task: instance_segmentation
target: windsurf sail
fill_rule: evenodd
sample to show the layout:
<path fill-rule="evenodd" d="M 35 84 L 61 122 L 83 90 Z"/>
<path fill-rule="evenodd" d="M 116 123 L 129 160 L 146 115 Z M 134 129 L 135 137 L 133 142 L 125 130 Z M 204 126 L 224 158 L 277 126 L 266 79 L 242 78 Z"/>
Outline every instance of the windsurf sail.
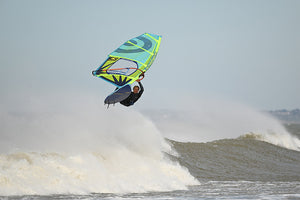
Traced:
<path fill-rule="evenodd" d="M 96 70 L 91 73 L 95 76 L 101 78 L 109 82 L 119 88 L 129 85 L 140 79 L 141 80 L 143 78 L 144 74 L 150 67 L 155 59 L 160 46 L 161 40 L 161 36 L 156 35 L 148 33 L 143 34 L 127 41 L 117 49 L 111 53 L 101 66 Z"/>

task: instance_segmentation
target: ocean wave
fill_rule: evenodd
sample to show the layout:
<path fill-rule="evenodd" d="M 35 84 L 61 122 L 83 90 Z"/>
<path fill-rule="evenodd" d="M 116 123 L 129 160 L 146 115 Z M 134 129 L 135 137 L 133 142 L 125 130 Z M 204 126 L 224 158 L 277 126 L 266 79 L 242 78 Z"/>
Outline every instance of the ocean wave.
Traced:
<path fill-rule="evenodd" d="M 100 153 L 91 153 L 79 155 L 67 155 L 60 153 L 19 152 L 10 154 L 0 155 L 0 195 L 27 195 L 70 194 L 109 193 L 125 193 L 157 191 L 186 190 L 188 185 L 194 185 L 198 183 L 189 173 L 186 169 L 175 162 L 162 157 L 152 158 L 141 155 L 131 152 L 124 148 L 116 151 L 108 155 L 104 155 Z"/>
<path fill-rule="evenodd" d="M 97 103 L 73 105 L 68 110 L 59 110 L 55 112 L 32 111 L 23 113 L 2 112 L 0 116 L 1 127 L 0 134 L 0 195 L 29 195 L 111 193 L 133 193 L 159 191 L 186 190 L 189 185 L 196 185 L 204 181 L 299 181 L 299 143 L 299 139 L 289 134 L 279 122 L 265 115 L 242 106 L 234 107 L 228 107 L 224 110 L 218 108 L 188 111 L 166 111 L 152 112 L 145 115 L 135 110 L 118 107 L 108 110 L 97 107 Z"/>
<path fill-rule="evenodd" d="M 1 120 L 2 124 L 1 128 L 0 181 L 0 195 L 22 195 L 73 194 L 106 193 L 129 193 L 157 191 L 186 190 L 188 185 L 200 184 L 189 172 L 187 168 L 180 165 L 178 161 L 169 159 L 168 155 L 176 155 L 170 144 L 166 142 L 153 123 L 137 111 L 114 108 L 115 110 L 87 109 L 64 112 L 42 114 L 38 113 L 2 113 Z"/>
<path fill-rule="evenodd" d="M 291 135 L 281 123 L 268 114 L 263 112 L 258 111 L 248 106 L 233 102 L 219 101 L 203 102 L 199 101 L 196 108 L 192 110 L 151 110 L 144 113 L 150 117 L 161 132 L 163 136 L 171 140 L 182 142 L 197 142 L 195 143 L 207 142 L 224 139 L 232 139 L 240 137 L 250 137 L 277 145 L 283 147 L 299 151 L 300 145 L 300 140 L 295 136 Z"/>
<path fill-rule="evenodd" d="M 182 165 L 187 167 L 192 175 L 197 178 L 200 182 L 211 181 L 283 181 L 300 181 L 300 171 L 299 167 L 300 161 L 300 152 L 292 150 L 258 140 L 255 135 L 247 135 L 234 139 L 224 139 L 203 143 L 187 143 L 171 141 L 174 147 L 179 154 L 178 160 Z"/>
<path fill-rule="evenodd" d="M 300 141 L 297 137 L 285 132 L 286 133 L 279 133 L 273 132 L 269 131 L 271 132 L 259 133 L 255 133 L 251 132 L 241 136 L 240 138 L 247 138 L 259 140 L 267 142 L 278 146 L 293 150 L 298 151 L 300 151 Z"/>

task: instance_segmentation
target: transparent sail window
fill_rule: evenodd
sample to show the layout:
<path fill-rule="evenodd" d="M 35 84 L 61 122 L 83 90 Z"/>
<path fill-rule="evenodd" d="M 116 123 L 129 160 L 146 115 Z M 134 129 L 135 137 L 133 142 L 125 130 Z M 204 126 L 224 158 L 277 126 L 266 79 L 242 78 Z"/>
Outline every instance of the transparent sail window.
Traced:
<path fill-rule="evenodd" d="M 111 67 L 107 69 L 107 73 L 110 74 L 117 74 L 124 75 L 128 76 L 132 74 L 136 71 L 138 67 L 136 62 L 124 59 L 119 59 L 118 61 L 114 63 Z"/>

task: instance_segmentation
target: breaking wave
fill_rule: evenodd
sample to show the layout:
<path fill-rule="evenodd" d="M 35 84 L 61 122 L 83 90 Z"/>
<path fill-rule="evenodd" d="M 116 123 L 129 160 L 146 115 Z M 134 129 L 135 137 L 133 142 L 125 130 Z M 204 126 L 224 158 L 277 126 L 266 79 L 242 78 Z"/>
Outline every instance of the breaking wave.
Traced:
<path fill-rule="evenodd" d="M 156 111 L 150 110 L 145 113 L 151 118 L 162 133 L 164 137 L 175 141 L 184 142 L 196 142 L 198 143 L 207 142 L 224 139 L 229 139 L 241 137 L 251 137 L 254 139 L 261 140 L 276 145 L 290 149 L 300 151 L 300 141 L 298 137 L 289 133 L 281 123 L 266 113 L 258 111 L 250 107 L 238 103 L 222 101 L 208 101 L 202 102 L 197 102 L 197 107 L 192 110 L 184 110 L 180 111 L 168 110 L 164 110 Z"/>
<path fill-rule="evenodd" d="M 183 167 L 177 161 L 169 159 L 169 155 L 176 155 L 170 144 L 166 142 L 153 123 L 138 112 L 133 110 L 118 108 L 107 110 L 103 108 L 86 107 L 82 109 L 75 109 L 61 112 L 49 113 L 34 112 L 16 113 L 2 113 L 1 119 L 0 164 L 0 195 L 63 194 L 115 193 L 130 193 L 154 191 L 186 190 L 188 185 L 194 185 L 199 183 L 189 172 L 187 168 Z"/>
<path fill-rule="evenodd" d="M 84 98 L 84 102 L 79 102 L 63 109 L 44 109 L 40 107 L 36 109 L 32 106 L 23 112 L 2 112 L 0 116 L 0 195 L 4 196 L 15 195 L 27 195 L 113 193 L 138 193 L 156 191 L 186 190 L 191 185 L 197 185 L 203 180 L 215 181 L 242 180 L 265 181 L 275 180 L 284 181 L 299 181 L 299 139 L 287 131 L 279 122 L 267 115 L 244 106 L 232 104 L 214 104 L 210 106 L 198 103 L 199 107 L 191 111 L 174 111 L 167 110 L 153 111 L 138 111 L 117 106 L 108 110 L 99 105 L 97 100 L 88 101 Z"/>
<path fill-rule="evenodd" d="M 250 138 L 266 142 L 282 147 L 293 150 L 298 151 L 300 151 L 300 141 L 297 137 L 290 134 L 286 132 L 282 133 L 270 132 L 267 132 L 263 133 L 248 133 L 240 137 L 243 138 Z"/>

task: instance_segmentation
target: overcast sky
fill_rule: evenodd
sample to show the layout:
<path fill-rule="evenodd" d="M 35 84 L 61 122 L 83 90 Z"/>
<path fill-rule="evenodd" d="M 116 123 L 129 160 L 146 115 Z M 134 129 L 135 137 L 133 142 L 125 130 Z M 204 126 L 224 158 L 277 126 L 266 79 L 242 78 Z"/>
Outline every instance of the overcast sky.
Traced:
<path fill-rule="evenodd" d="M 6 1 L 0 0 L 0 103 L 7 107 L 22 103 L 32 96 L 52 96 L 70 93 L 80 96 L 99 95 L 99 104 L 103 103 L 103 98 L 115 89 L 112 85 L 98 78 L 92 76 L 91 71 L 96 69 L 107 57 L 106 56 L 127 40 L 147 32 L 162 35 L 162 42 L 157 58 L 143 80 L 145 92 L 137 107 L 144 108 L 165 107 L 176 99 L 187 106 L 191 103 L 195 104 L 198 99 L 223 98 L 244 103 L 260 109 L 300 108 L 300 0 L 228 0 L 219 1 L 183 0 L 133 1 L 129 0 L 111 1 L 62 1 L 48 0 Z"/>

